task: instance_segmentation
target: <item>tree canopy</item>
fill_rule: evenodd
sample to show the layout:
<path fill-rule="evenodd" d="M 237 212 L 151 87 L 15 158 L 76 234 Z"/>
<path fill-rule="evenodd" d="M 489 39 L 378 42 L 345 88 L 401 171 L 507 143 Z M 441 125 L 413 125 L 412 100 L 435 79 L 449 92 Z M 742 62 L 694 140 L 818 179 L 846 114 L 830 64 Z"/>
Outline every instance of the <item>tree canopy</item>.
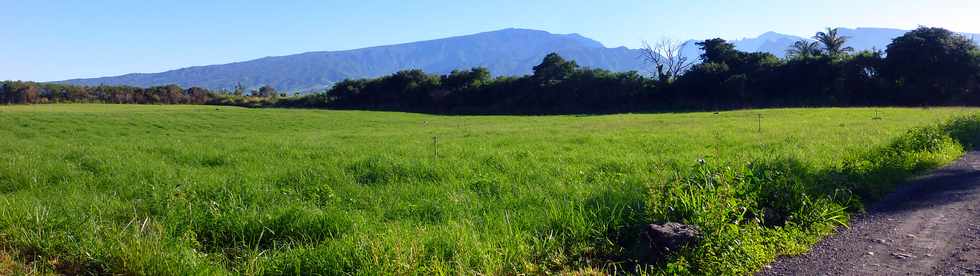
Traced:
<path fill-rule="evenodd" d="M 831 56 L 838 56 L 845 53 L 853 52 L 855 50 L 851 47 L 845 46 L 846 42 L 850 37 L 839 35 L 839 28 L 827 28 L 826 31 L 818 32 L 813 38 L 819 42 L 823 46 L 822 50 L 827 54 Z"/>
<path fill-rule="evenodd" d="M 832 28 L 818 34 L 816 41 L 799 41 L 787 50 L 788 57 L 782 60 L 768 53 L 738 51 L 731 43 L 717 37 L 695 43 L 701 49 L 700 63 L 690 67 L 678 66 L 670 74 L 671 81 L 665 81 L 666 70 L 646 75 L 636 72 L 616 72 L 581 67 L 555 53 L 547 54 L 531 75 L 493 77 L 487 69 L 480 67 L 438 75 L 416 70 L 406 70 L 378 78 L 343 80 L 321 93 L 290 97 L 275 97 L 279 93 L 267 85 L 245 96 L 244 86 L 231 91 L 211 91 L 195 87 L 187 89 L 172 85 L 143 88 L 124 86 L 75 86 L 59 84 L 9 81 L 0 83 L 0 102 L 9 104 L 67 102 L 139 103 L 154 104 L 206 104 L 384 110 L 463 114 L 522 114 L 591 113 L 674 110 L 693 110 L 759 107 L 897 105 L 908 106 L 937 105 L 980 105 L 980 51 L 974 41 L 944 29 L 921 27 L 897 38 L 883 51 L 865 51 L 852 54 L 845 45 L 847 39 Z"/>
<path fill-rule="evenodd" d="M 788 58 L 806 58 L 820 56 L 822 53 L 820 42 L 815 41 L 801 40 L 797 41 L 787 49 L 786 53 Z"/>
<path fill-rule="evenodd" d="M 978 48 L 976 44 L 963 36 L 944 29 L 921 27 L 893 40 L 886 50 L 887 56 L 885 60 L 887 74 L 895 83 L 900 93 L 919 96 L 909 98 L 907 104 L 918 103 L 929 103 L 933 104 L 943 101 L 958 101 L 976 92 L 970 85 L 963 85 L 977 81 L 978 64 L 976 53 Z"/>

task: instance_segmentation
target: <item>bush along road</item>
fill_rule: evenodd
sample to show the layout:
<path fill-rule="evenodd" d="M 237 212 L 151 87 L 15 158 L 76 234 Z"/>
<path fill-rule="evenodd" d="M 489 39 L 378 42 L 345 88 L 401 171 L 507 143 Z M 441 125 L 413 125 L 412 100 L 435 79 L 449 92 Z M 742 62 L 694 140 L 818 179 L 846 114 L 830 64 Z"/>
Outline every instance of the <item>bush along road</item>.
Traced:
<path fill-rule="evenodd" d="M 799 256 L 782 258 L 758 274 L 761 275 L 980 275 L 980 152 L 972 151 L 954 163 L 915 180 L 903 188 L 891 194 L 852 221 L 850 228 L 842 228 L 839 233 L 817 244 L 809 253 Z"/>

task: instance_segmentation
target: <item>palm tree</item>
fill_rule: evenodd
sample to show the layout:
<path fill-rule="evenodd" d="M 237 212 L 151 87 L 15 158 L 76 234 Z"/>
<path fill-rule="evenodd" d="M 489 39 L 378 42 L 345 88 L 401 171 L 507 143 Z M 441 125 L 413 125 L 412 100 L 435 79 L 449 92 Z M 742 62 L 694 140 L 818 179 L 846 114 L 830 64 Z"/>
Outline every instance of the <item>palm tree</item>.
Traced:
<path fill-rule="evenodd" d="M 845 47 L 844 45 L 850 37 L 838 35 L 839 28 L 827 28 L 826 32 L 818 32 L 813 38 L 823 45 L 823 49 L 827 54 L 831 56 L 835 56 L 839 55 L 843 53 L 855 51 L 852 47 Z"/>
<path fill-rule="evenodd" d="M 797 41 L 786 50 L 787 57 L 797 58 L 801 58 L 817 56 L 821 54 L 820 44 L 816 41 L 801 40 Z"/>

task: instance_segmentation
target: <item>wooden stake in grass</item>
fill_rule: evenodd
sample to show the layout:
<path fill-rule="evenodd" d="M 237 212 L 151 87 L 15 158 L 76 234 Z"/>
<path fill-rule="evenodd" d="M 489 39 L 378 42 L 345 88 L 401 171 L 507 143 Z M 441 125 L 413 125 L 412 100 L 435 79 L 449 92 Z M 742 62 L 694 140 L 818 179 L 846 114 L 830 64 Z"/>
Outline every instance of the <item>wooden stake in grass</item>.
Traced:
<path fill-rule="evenodd" d="M 438 137 L 434 136 L 432 138 L 433 160 L 434 163 L 438 158 L 437 151 L 437 138 Z"/>
<path fill-rule="evenodd" d="M 762 128 L 761 126 L 762 116 L 761 114 L 757 114 L 758 120 L 758 132 L 762 133 L 761 132 Z"/>

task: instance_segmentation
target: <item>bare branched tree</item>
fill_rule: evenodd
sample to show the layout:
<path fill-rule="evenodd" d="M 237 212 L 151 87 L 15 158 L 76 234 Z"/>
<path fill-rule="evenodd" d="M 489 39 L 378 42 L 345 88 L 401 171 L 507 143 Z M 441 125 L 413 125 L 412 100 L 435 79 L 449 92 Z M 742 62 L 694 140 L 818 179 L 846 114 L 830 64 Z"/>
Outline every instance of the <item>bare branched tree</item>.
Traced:
<path fill-rule="evenodd" d="M 663 39 L 655 45 L 651 45 L 645 41 L 641 50 L 644 61 L 654 66 L 654 70 L 651 71 L 659 81 L 670 82 L 688 70 L 693 63 L 689 61 L 687 57 L 683 55 L 683 51 L 687 43 L 677 43 L 669 39 Z"/>

